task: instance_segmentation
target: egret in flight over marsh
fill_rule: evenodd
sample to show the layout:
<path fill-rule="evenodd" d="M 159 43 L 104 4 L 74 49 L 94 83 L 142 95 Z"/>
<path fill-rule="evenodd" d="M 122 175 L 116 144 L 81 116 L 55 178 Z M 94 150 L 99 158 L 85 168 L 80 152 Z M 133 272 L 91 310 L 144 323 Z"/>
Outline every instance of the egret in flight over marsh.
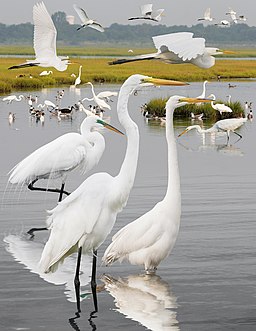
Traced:
<path fill-rule="evenodd" d="M 169 98 L 166 104 L 166 133 L 168 160 L 168 181 L 166 194 L 162 201 L 158 202 L 151 210 L 119 230 L 112 238 L 112 242 L 105 251 L 103 258 L 103 262 L 107 265 L 111 264 L 116 261 L 121 261 L 125 260 L 134 265 L 143 265 L 146 272 L 150 274 L 155 272 L 160 262 L 168 256 L 172 250 L 176 241 L 178 235 L 180 223 L 181 207 L 180 181 L 176 142 L 175 141 L 173 122 L 173 113 L 176 108 L 189 104 L 201 102 L 211 102 L 207 99 L 189 98 L 175 95 Z"/>
<path fill-rule="evenodd" d="M 15 69 L 29 67 L 33 66 L 48 67 L 53 67 L 59 71 L 65 71 L 70 63 L 68 57 L 63 57 L 57 56 L 56 45 L 57 31 L 55 27 L 51 17 L 48 12 L 43 2 L 39 2 L 33 6 L 34 37 L 34 47 L 36 59 L 34 60 L 28 60 L 24 63 L 7 68 L 10 69 Z"/>
<path fill-rule="evenodd" d="M 49 239 L 45 246 L 40 262 L 40 268 L 42 272 L 48 272 L 56 270 L 59 264 L 69 255 L 77 251 L 78 253 L 74 284 L 76 289 L 77 299 L 77 307 L 79 313 L 80 309 L 80 291 L 79 278 L 81 258 L 82 254 L 93 253 L 93 261 L 91 282 L 95 311 L 98 310 L 96 291 L 96 271 L 97 251 L 98 247 L 102 244 L 112 229 L 118 213 L 123 209 L 127 202 L 135 177 L 137 166 L 139 147 L 139 135 L 138 126 L 131 118 L 128 111 L 128 104 L 129 98 L 133 91 L 142 83 L 149 82 L 159 85 L 185 85 L 185 83 L 158 79 L 146 76 L 136 74 L 131 76 L 125 81 L 120 89 L 117 106 L 117 112 L 119 120 L 125 130 L 127 138 L 127 142 L 126 153 L 120 171 L 115 177 L 105 172 L 95 173 L 89 177 L 73 192 L 63 200 L 51 211 L 47 221 L 48 226 L 51 231 Z"/>
<path fill-rule="evenodd" d="M 211 47 L 205 47 L 205 38 L 193 38 L 193 33 L 189 32 L 177 32 L 179 33 L 174 33 L 156 36 L 152 37 L 155 46 L 158 52 L 155 53 L 147 54 L 130 57 L 126 59 L 119 59 L 108 63 L 111 65 L 121 64 L 131 62 L 145 60 L 160 60 L 166 63 L 171 64 L 191 63 L 201 68 L 206 69 L 214 66 L 215 62 L 215 55 L 226 53 L 232 53 L 232 52 Z"/>
<path fill-rule="evenodd" d="M 199 133 L 201 134 L 206 133 L 210 133 L 226 132 L 227 134 L 227 142 L 229 142 L 230 136 L 230 132 L 232 132 L 240 137 L 241 140 L 242 136 L 242 135 L 236 132 L 235 130 L 242 126 L 243 124 L 247 122 L 247 118 L 233 118 L 229 119 L 225 119 L 217 121 L 213 126 L 207 129 L 202 129 L 199 125 L 195 125 L 189 126 L 182 132 L 180 133 L 178 137 L 179 137 L 188 132 L 194 129 Z"/>
<path fill-rule="evenodd" d="M 153 5 L 151 4 L 144 4 L 146 5 L 141 5 L 140 8 L 141 12 L 141 16 L 131 17 L 127 20 L 136 20 L 140 19 L 151 20 L 157 22 L 158 22 L 161 20 L 164 10 L 165 9 L 159 9 L 154 12 L 156 13 L 153 13 Z"/>
<path fill-rule="evenodd" d="M 81 21 L 82 22 L 80 27 L 77 28 L 77 30 L 79 30 L 86 27 L 89 27 L 101 32 L 104 32 L 104 29 L 101 24 L 95 21 L 96 20 L 89 19 L 88 15 L 86 14 L 85 10 L 79 7 L 75 4 L 74 3 L 73 7 L 77 13 Z"/>
<path fill-rule="evenodd" d="M 198 21 L 208 21 L 210 22 L 214 20 L 215 19 L 211 17 L 211 9 L 209 8 L 207 8 L 204 14 L 204 17 L 202 18 L 198 18 Z"/>

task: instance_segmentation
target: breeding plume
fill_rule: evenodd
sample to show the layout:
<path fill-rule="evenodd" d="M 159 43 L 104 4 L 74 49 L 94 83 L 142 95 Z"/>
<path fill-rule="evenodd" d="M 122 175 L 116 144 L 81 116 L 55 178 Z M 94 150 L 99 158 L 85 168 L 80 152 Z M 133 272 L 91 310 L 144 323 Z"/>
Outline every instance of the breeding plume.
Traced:
<path fill-rule="evenodd" d="M 80 30 L 82 28 L 89 27 L 101 32 L 104 32 L 104 29 L 101 24 L 95 21 L 96 20 L 89 19 L 88 15 L 86 13 L 83 8 L 78 7 L 75 3 L 73 6 L 79 17 L 81 21 L 82 22 L 80 27 L 77 28 L 77 30 Z"/>
<path fill-rule="evenodd" d="M 59 71 L 65 71 L 70 63 L 67 57 L 58 57 L 56 50 L 56 44 L 57 32 L 51 17 L 48 12 L 43 2 L 34 5 L 33 10 L 34 32 L 34 47 L 36 59 L 34 60 L 29 60 L 25 63 L 7 68 L 10 69 L 15 69 L 33 66 L 48 67 L 53 67 Z"/>
<path fill-rule="evenodd" d="M 139 75 L 133 75 L 125 81 L 120 90 L 117 106 L 117 110 L 119 121 L 126 131 L 127 141 L 126 154 L 119 173 L 114 177 L 106 173 L 96 173 L 87 178 L 78 188 L 62 201 L 51 211 L 47 223 L 51 231 L 49 239 L 45 246 L 40 262 L 40 269 L 44 272 L 54 271 L 63 260 L 73 252 L 78 251 L 77 266 L 75 276 L 75 285 L 77 296 L 77 308 L 80 312 L 80 297 L 79 272 L 82 253 L 87 254 L 93 252 L 93 260 L 91 284 L 92 288 L 95 310 L 98 311 L 96 292 L 96 269 L 97 249 L 104 241 L 112 229 L 116 219 L 117 214 L 121 211 L 126 204 L 133 184 L 136 172 L 137 166 L 139 147 L 139 134 L 137 125 L 130 117 L 128 111 L 128 101 L 132 91 L 141 83 L 149 81 L 155 84 L 164 85 L 184 85 L 184 83 L 155 79 L 150 77 Z"/>
<path fill-rule="evenodd" d="M 164 10 L 165 9 L 159 9 L 155 11 L 155 13 L 154 14 L 152 8 L 153 8 L 152 4 L 146 4 L 140 6 L 141 12 L 141 16 L 131 17 L 127 20 L 135 20 L 140 19 L 151 20 L 157 22 L 158 22 L 161 20 Z"/>
<path fill-rule="evenodd" d="M 205 47 L 205 38 L 193 38 L 193 33 L 187 32 L 177 32 L 179 33 L 174 33 L 156 36 L 152 38 L 157 51 L 156 53 L 141 55 L 136 56 L 125 59 L 121 59 L 108 63 L 112 65 L 144 60 L 160 60 L 164 62 L 169 64 L 173 64 L 190 63 L 202 68 L 206 69 L 211 67 L 215 65 L 215 60 L 214 56 L 225 53 L 231 53 L 228 51 L 221 50 L 217 48 Z"/>
<path fill-rule="evenodd" d="M 195 125 L 189 126 L 181 133 L 180 132 L 179 137 L 184 134 L 194 129 L 198 131 L 197 132 L 201 134 L 204 133 L 210 133 L 226 132 L 227 134 L 227 142 L 229 141 L 230 137 L 230 132 L 232 132 L 239 136 L 242 139 L 242 135 L 236 132 L 235 130 L 242 126 L 247 120 L 247 118 L 232 118 L 230 119 L 226 119 L 218 121 L 211 127 L 207 129 L 202 129 L 199 125 Z"/>
<path fill-rule="evenodd" d="M 173 123 L 173 113 L 175 109 L 188 103 L 207 102 L 211 101 L 206 99 L 188 98 L 177 96 L 171 96 L 166 104 L 166 136 L 168 151 L 168 181 L 166 194 L 163 200 L 159 202 L 149 211 L 117 232 L 112 239 L 112 243 L 108 247 L 105 252 L 102 260 L 108 265 L 116 261 L 121 261 L 126 260 L 132 264 L 137 265 L 143 265 L 145 269 L 146 273 L 154 273 L 161 261 L 169 255 L 173 248 L 179 232 L 181 208 L 180 185 L 179 168 L 178 164 L 176 143 L 175 141 Z"/>

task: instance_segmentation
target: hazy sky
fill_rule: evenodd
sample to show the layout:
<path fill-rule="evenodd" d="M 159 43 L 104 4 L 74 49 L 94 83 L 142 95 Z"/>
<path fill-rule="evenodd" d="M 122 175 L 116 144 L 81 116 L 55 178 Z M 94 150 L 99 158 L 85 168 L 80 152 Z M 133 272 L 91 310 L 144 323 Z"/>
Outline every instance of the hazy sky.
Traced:
<path fill-rule="evenodd" d="M 245 15 L 247 18 L 247 24 L 251 26 L 256 26 L 256 4 L 255 0 L 230 0 L 226 1 L 220 0 L 166 0 L 153 0 L 148 3 L 152 3 L 155 9 L 165 8 L 165 15 L 162 20 L 162 24 L 169 26 L 174 25 L 186 25 L 190 26 L 197 23 L 197 18 L 201 17 L 207 7 L 211 7 L 212 15 L 217 21 L 228 18 L 225 14 L 229 7 L 235 10 L 238 15 Z M 140 13 L 139 6 L 149 2 L 136 0 L 73 0 L 43 0 L 50 14 L 60 11 L 64 11 L 67 15 L 74 15 L 76 18 L 75 22 L 78 23 L 79 21 L 73 8 L 74 3 L 86 10 L 88 16 L 100 22 L 103 26 L 108 27 L 113 23 L 128 24 L 137 24 L 142 21 L 130 22 L 126 18 Z M 32 7 L 38 1 L 32 0 L 1 0 L 0 15 L 0 23 L 13 24 L 32 22 Z"/>

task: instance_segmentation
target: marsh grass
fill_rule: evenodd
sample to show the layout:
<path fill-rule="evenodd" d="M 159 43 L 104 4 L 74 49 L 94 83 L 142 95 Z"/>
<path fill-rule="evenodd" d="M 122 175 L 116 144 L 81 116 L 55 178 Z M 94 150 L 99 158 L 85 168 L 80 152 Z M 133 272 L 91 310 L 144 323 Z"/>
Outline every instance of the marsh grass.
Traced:
<path fill-rule="evenodd" d="M 80 63 L 83 67 L 82 72 L 82 83 L 90 82 L 107 83 L 121 83 L 132 74 L 137 73 L 160 78 L 171 79 L 188 82 L 210 80 L 217 80 L 217 76 L 220 75 L 222 80 L 243 79 L 256 78 L 256 62 L 253 60 L 224 60 L 218 59 L 215 66 L 207 70 L 199 68 L 190 64 L 174 65 L 168 65 L 158 61 L 146 61 L 136 62 L 120 65 L 109 65 L 108 62 L 114 59 L 106 58 L 87 58 L 89 59 L 79 58 L 73 60 L 77 63 L 69 66 L 65 72 L 59 72 L 53 69 L 53 75 L 45 77 L 38 76 L 43 70 L 52 69 L 52 68 L 33 67 L 13 70 L 7 70 L 10 66 L 24 62 L 26 58 L 15 58 L 9 57 L 7 58 L 0 58 L 0 93 L 7 93 L 19 89 L 36 89 L 44 87 L 55 86 L 70 85 L 74 84 L 75 79 L 71 77 L 72 72 L 77 75 Z M 29 78 L 30 73 L 33 78 Z M 21 75 L 24 77 L 19 77 Z"/>
<path fill-rule="evenodd" d="M 227 118 L 234 118 L 244 116 L 244 111 L 243 107 L 239 101 L 234 102 L 226 103 L 221 100 L 217 100 L 213 103 L 223 103 L 227 105 L 232 109 L 233 113 L 223 113 L 222 116 L 219 113 L 219 112 L 212 108 L 210 104 L 203 104 L 199 105 L 193 104 L 188 104 L 179 108 L 174 111 L 174 119 L 186 119 L 191 118 L 191 113 L 192 111 L 195 115 L 199 114 L 204 113 L 203 117 L 212 120 L 217 120 Z M 155 98 L 147 103 L 147 110 L 151 115 L 159 117 L 165 117 L 165 105 L 168 99 L 169 98 Z"/>

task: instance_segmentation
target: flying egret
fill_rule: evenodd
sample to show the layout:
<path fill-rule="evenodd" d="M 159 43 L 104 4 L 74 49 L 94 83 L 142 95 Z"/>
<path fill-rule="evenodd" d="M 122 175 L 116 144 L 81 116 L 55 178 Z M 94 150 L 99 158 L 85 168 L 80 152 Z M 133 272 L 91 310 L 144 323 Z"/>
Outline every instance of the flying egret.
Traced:
<path fill-rule="evenodd" d="M 215 23 L 216 26 L 225 27 L 230 27 L 230 22 L 227 20 L 222 20 L 218 23 Z"/>
<path fill-rule="evenodd" d="M 204 14 L 204 17 L 202 18 L 198 18 L 198 21 L 210 21 L 210 22 L 214 20 L 215 19 L 211 17 L 211 12 L 210 8 L 207 8 Z"/>
<path fill-rule="evenodd" d="M 98 311 L 96 292 L 96 271 L 97 249 L 104 241 L 114 225 L 117 215 L 123 208 L 126 204 L 132 187 L 134 182 L 137 166 L 139 147 L 139 135 L 138 128 L 129 115 L 128 110 L 128 103 L 129 97 L 134 89 L 140 84 L 148 81 L 154 84 L 163 85 L 183 85 L 186 83 L 157 79 L 137 74 L 130 77 L 125 81 L 120 89 L 117 106 L 117 112 L 119 120 L 126 132 L 127 138 L 127 145 L 125 157 L 118 175 L 114 177 L 106 173 L 96 173 L 87 178 L 78 188 L 62 201 L 51 211 L 47 223 L 51 231 L 49 239 L 45 246 L 40 262 L 40 268 L 43 272 L 47 272 L 56 270 L 60 262 L 73 252 L 78 251 L 77 266 L 74 280 L 77 296 L 77 306 L 78 312 L 81 311 L 80 306 L 80 296 L 79 273 L 81 259 L 81 255 L 93 252 L 93 261 L 91 282 L 95 311 Z"/>
<path fill-rule="evenodd" d="M 216 98 L 214 94 L 211 94 L 207 97 L 211 99 L 212 99 L 211 104 L 212 108 L 218 111 L 219 111 L 219 112 L 221 116 L 223 112 L 228 112 L 228 113 L 232 112 L 232 109 L 228 106 L 224 104 L 219 103 L 215 104 L 212 102 L 217 99 Z"/>
<path fill-rule="evenodd" d="M 102 120 L 97 116 L 91 116 L 84 119 L 80 127 L 80 134 L 73 132 L 67 133 L 44 145 L 36 150 L 16 165 L 10 172 L 9 183 L 21 185 L 26 184 L 30 190 L 35 190 L 53 192 L 59 193 L 59 201 L 61 201 L 63 194 L 69 195 L 64 189 L 66 178 L 69 172 L 75 169 L 80 168 L 84 174 L 92 169 L 99 161 L 105 148 L 105 140 L 101 134 L 94 129 L 105 127 L 118 133 L 122 133 L 120 131 Z M 60 189 L 55 189 L 39 187 L 34 187 L 34 184 L 41 179 L 54 179 L 59 178 L 63 181 Z M 33 228 L 27 232 L 33 237 L 33 232 L 47 229 L 45 228 Z"/>
<path fill-rule="evenodd" d="M 56 42 L 57 32 L 51 17 L 48 12 L 43 2 L 33 5 L 34 36 L 34 47 L 36 59 L 34 60 L 29 60 L 25 63 L 7 68 L 10 69 L 15 69 L 33 66 L 48 67 L 53 67 L 59 71 L 65 71 L 70 63 L 68 57 L 58 57 L 56 51 Z"/>
<path fill-rule="evenodd" d="M 75 4 L 74 3 L 73 7 L 77 13 L 82 23 L 80 27 L 77 28 L 77 30 L 80 30 L 82 28 L 89 27 L 101 32 L 104 32 L 104 29 L 101 24 L 95 21 L 96 20 L 89 19 L 89 18 L 84 10 L 85 9 L 83 9 L 79 7 Z"/>
<path fill-rule="evenodd" d="M 47 76 L 54 73 L 52 72 L 54 71 L 49 70 L 51 71 L 44 70 L 46 71 L 42 71 L 39 75 L 40 76 Z"/>
<path fill-rule="evenodd" d="M 163 200 L 159 202 L 149 211 L 134 221 L 128 224 L 116 233 L 112 239 L 112 243 L 108 247 L 105 252 L 103 257 L 103 261 L 107 265 L 111 264 L 117 260 L 121 262 L 125 260 L 134 265 L 144 265 L 146 273 L 150 274 L 155 272 L 160 262 L 169 255 L 173 248 L 179 232 L 181 208 L 180 185 L 179 171 L 177 155 L 177 151 L 174 134 L 173 121 L 173 113 L 175 109 L 189 103 L 206 102 L 211 102 L 206 99 L 189 98 L 178 96 L 171 96 L 166 104 L 166 137 L 168 149 L 168 182 L 166 194 Z"/>
<path fill-rule="evenodd" d="M 121 64 L 129 62 L 139 61 L 144 60 L 160 60 L 166 63 L 171 64 L 190 63 L 202 68 L 206 69 L 211 67 L 215 64 L 215 60 L 214 55 L 217 55 L 225 53 L 232 53 L 229 51 L 221 50 L 217 48 L 205 47 L 205 38 L 193 38 L 193 33 L 189 32 L 177 32 L 179 33 L 174 33 L 156 36 L 152 38 L 155 46 L 158 50 L 156 53 L 140 55 L 132 57 L 125 59 L 119 59 L 109 63 L 110 65 Z"/>
<path fill-rule="evenodd" d="M 12 95 L 5 97 L 1 100 L 8 103 L 6 104 L 9 104 L 13 102 L 14 101 L 20 101 L 25 99 L 26 98 L 22 95 L 19 95 L 18 97 L 15 95 Z"/>
<path fill-rule="evenodd" d="M 80 65 L 79 68 L 79 74 L 75 81 L 74 87 L 75 85 L 75 87 L 81 83 L 81 77 L 82 69 L 82 65 Z"/>
<path fill-rule="evenodd" d="M 237 129 L 243 125 L 247 120 L 247 118 L 232 118 L 230 119 L 226 119 L 218 121 L 211 127 L 207 129 L 203 129 L 198 125 L 196 125 L 188 126 L 184 131 L 180 133 L 178 137 L 194 129 L 199 133 L 209 133 L 226 132 L 227 134 L 227 142 L 229 141 L 230 137 L 230 132 L 232 132 L 239 136 L 241 138 L 243 137 L 235 131 Z"/>
<path fill-rule="evenodd" d="M 141 16 L 133 17 L 131 17 L 127 20 L 133 20 L 142 19 L 151 20 L 157 22 L 158 22 L 161 20 L 164 10 L 165 9 L 157 9 L 153 16 L 153 13 L 152 15 L 153 10 L 152 9 L 153 5 L 151 4 L 144 4 L 146 5 L 141 5 L 140 8 L 141 12 Z"/>
<path fill-rule="evenodd" d="M 100 109 L 106 109 L 111 110 L 111 109 L 110 105 L 106 104 L 108 103 L 102 99 L 102 98 L 95 94 L 94 87 L 92 83 L 90 82 L 86 82 L 88 83 L 84 83 L 91 86 L 91 90 L 92 92 L 93 98 L 84 98 L 83 97 L 82 102 L 86 100 L 88 101 L 92 101 L 92 100 L 97 104 Z"/>

